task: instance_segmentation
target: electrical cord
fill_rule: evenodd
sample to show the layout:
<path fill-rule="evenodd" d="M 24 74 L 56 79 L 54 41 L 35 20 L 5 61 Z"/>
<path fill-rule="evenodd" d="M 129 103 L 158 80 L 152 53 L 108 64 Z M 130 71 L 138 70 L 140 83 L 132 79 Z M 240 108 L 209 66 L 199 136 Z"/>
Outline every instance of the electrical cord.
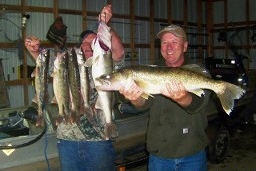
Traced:
<path fill-rule="evenodd" d="M 44 141 L 45 139 L 45 143 L 44 154 L 47 165 L 48 171 L 51 171 L 50 166 L 49 160 L 47 156 L 47 152 L 48 142 L 48 138 L 46 134 L 45 135 L 44 139 L 45 137 Z M 51 124 L 47 117 L 45 117 L 45 126 L 46 124 L 45 128 L 49 128 L 47 127 Z"/>
<path fill-rule="evenodd" d="M 32 144 L 38 141 L 46 132 L 46 126 L 45 126 L 41 133 L 36 137 L 33 139 L 25 143 L 16 145 L 8 146 L 4 145 L 0 145 L 0 149 L 14 149 L 24 147 Z"/>

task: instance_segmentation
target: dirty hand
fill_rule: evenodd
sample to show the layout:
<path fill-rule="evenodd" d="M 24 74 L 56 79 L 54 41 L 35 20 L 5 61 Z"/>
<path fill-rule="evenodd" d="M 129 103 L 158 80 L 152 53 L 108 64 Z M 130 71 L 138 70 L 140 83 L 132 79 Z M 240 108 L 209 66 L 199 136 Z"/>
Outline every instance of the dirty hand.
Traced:
<path fill-rule="evenodd" d="M 27 36 L 25 39 L 25 46 L 30 53 L 37 52 L 39 51 L 41 41 L 40 43 L 40 41 L 37 37 L 33 36 Z"/>
<path fill-rule="evenodd" d="M 98 20 L 106 23 L 107 24 L 110 20 L 112 17 L 112 7 L 110 4 L 104 7 L 99 15 L 99 19 Z"/>
<path fill-rule="evenodd" d="M 168 84 L 168 83 L 162 88 L 161 93 L 165 96 L 171 99 L 179 104 L 183 106 L 186 106 L 190 104 L 192 100 L 192 96 L 191 95 L 185 88 L 181 82 L 172 81 L 172 82 Z"/>

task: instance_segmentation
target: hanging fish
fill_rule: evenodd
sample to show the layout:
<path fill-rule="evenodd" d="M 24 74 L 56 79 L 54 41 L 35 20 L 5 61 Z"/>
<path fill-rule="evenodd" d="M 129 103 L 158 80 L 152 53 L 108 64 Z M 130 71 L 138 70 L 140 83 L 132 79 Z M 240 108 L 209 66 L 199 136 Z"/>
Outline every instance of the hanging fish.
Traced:
<path fill-rule="evenodd" d="M 35 84 L 36 94 L 38 109 L 38 118 L 36 124 L 38 126 L 43 126 L 44 124 L 44 120 L 43 116 L 46 110 L 47 99 L 48 93 L 48 79 L 49 61 L 50 57 L 49 50 L 43 49 L 41 51 L 41 56 L 40 54 L 36 61 L 35 76 Z"/>
<path fill-rule="evenodd" d="M 93 53 L 93 57 L 89 58 L 86 62 L 86 65 L 92 67 L 92 75 L 95 86 L 97 86 L 101 83 L 97 82 L 96 78 L 104 74 L 107 74 L 112 72 L 113 68 L 113 64 L 111 48 L 111 37 L 110 28 L 104 22 L 100 22 L 98 28 L 97 36 L 96 37 L 93 41 L 92 45 Z M 113 96 L 112 92 L 101 91 L 96 90 L 98 91 L 98 97 L 95 106 L 96 109 L 101 110 L 104 114 L 104 118 L 100 119 L 106 123 L 104 123 L 105 129 L 106 139 L 110 139 L 113 127 L 112 120 L 112 100 Z"/>
<path fill-rule="evenodd" d="M 71 122 L 75 122 L 79 121 L 80 117 L 80 111 L 81 97 L 80 88 L 81 90 L 80 80 L 80 76 L 78 62 L 76 52 L 73 48 L 69 50 L 68 51 L 69 56 L 68 59 L 68 68 L 69 66 L 68 73 L 68 77 L 70 93 L 71 103 Z"/>
<path fill-rule="evenodd" d="M 58 105 L 59 113 L 59 117 L 58 117 L 56 122 L 57 126 L 60 122 L 66 121 L 64 122 L 71 122 L 70 100 L 69 83 L 68 78 L 69 80 L 68 73 L 69 75 L 68 68 L 68 59 L 69 57 L 67 52 L 62 52 L 64 53 L 58 53 L 56 58 L 54 62 L 54 70 L 52 75 L 53 79 L 53 88 L 55 97 Z"/>

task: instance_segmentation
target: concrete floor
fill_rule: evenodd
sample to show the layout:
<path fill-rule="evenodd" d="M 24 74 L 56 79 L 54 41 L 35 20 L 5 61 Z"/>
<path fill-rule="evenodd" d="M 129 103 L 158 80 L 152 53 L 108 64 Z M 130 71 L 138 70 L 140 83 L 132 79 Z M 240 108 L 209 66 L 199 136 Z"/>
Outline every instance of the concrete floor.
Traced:
<path fill-rule="evenodd" d="M 232 138 L 231 141 L 231 149 L 228 156 L 222 163 L 216 164 L 209 164 L 209 171 L 256 171 L 256 125 L 249 125 L 251 126 L 246 126 L 242 132 L 238 131 L 236 133 Z"/>
<path fill-rule="evenodd" d="M 221 163 L 217 164 L 213 164 L 209 162 L 208 163 L 208 171 L 256 171 L 256 125 L 251 125 L 249 126 L 245 126 L 243 130 L 241 132 L 240 130 L 235 133 L 235 135 L 231 137 L 231 148 L 229 154 L 225 160 Z M 147 167 L 143 165 L 143 167 L 135 169 L 132 170 L 134 171 L 147 171 Z"/>
<path fill-rule="evenodd" d="M 247 126 L 241 131 L 237 131 L 234 136 L 231 137 L 231 148 L 229 154 L 225 160 L 221 163 L 217 164 L 208 163 L 208 171 L 256 171 L 256 125 L 249 125 L 251 126 Z M 19 171 L 43 171 L 47 170 L 47 166 L 45 162 L 37 162 L 39 163 L 34 163 L 26 166 L 20 167 Z M 59 163 L 58 158 L 54 158 L 54 159 L 49 160 L 51 171 L 60 171 Z M 142 166 L 142 167 L 131 170 L 133 171 L 147 171 L 147 167 L 146 166 Z M 8 169 L 4 169 L 0 171 L 17 171 L 17 168 L 12 168 Z"/>

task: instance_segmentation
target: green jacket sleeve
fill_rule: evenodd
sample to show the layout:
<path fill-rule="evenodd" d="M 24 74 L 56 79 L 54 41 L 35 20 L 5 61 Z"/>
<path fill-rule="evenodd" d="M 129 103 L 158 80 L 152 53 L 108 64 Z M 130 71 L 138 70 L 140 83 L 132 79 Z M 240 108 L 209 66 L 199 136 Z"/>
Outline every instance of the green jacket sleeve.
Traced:
<path fill-rule="evenodd" d="M 206 107 L 209 102 L 209 100 L 211 92 L 207 90 L 204 90 L 205 94 L 203 95 L 201 96 L 203 97 L 198 97 L 198 96 L 192 93 L 192 101 L 190 105 L 186 107 L 183 108 L 187 111 L 187 112 L 191 114 L 195 114 L 199 112 L 199 111 L 205 107 Z"/>

